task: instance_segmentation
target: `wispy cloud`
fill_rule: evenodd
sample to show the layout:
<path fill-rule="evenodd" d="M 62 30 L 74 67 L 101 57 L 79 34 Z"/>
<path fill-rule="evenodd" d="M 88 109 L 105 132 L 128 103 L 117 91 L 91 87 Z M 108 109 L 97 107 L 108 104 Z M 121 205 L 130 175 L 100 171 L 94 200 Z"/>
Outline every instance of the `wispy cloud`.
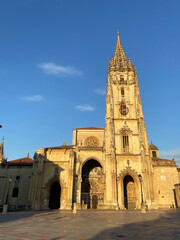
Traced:
<path fill-rule="evenodd" d="M 31 95 L 33 96 L 29 96 L 23 97 L 20 99 L 26 102 L 37 102 L 44 101 L 45 100 L 43 96 L 39 95 Z"/>
<path fill-rule="evenodd" d="M 82 75 L 82 71 L 71 66 L 67 66 L 57 65 L 54 63 L 41 63 L 43 64 L 39 64 L 38 67 L 42 69 L 45 73 L 57 76 L 63 76 L 67 75 L 72 76 L 80 76 Z"/>
<path fill-rule="evenodd" d="M 95 109 L 96 108 L 90 105 L 86 104 L 84 105 L 78 105 L 74 108 L 80 111 L 84 111 L 82 112 L 87 111 L 94 111 Z"/>
<path fill-rule="evenodd" d="M 180 148 L 179 148 L 175 150 L 165 151 L 159 151 L 160 157 L 165 158 L 171 159 L 174 158 L 178 163 L 179 165 L 180 163 Z"/>
<path fill-rule="evenodd" d="M 106 89 L 95 89 L 94 92 L 100 95 L 105 95 L 106 93 Z"/>

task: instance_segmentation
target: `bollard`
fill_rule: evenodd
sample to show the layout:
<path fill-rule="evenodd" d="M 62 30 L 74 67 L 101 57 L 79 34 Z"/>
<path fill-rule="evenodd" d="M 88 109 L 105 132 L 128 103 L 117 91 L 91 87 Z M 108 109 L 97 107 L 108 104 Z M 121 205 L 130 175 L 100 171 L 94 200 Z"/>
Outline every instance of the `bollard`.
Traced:
<path fill-rule="evenodd" d="M 146 213 L 147 212 L 146 208 L 146 204 L 145 203 L 141 203 L 141 211 L 142 213 Z"/>
<path fill-rule="evenodd" d="M 3 205 L 3 210 L 2 214 L 7 214 L 8 206 L 9 205 Z"/>
<path fill-rule="evenodd" d="M 73 203 L 73 213 L 77 213 L 77 203 Z"/>

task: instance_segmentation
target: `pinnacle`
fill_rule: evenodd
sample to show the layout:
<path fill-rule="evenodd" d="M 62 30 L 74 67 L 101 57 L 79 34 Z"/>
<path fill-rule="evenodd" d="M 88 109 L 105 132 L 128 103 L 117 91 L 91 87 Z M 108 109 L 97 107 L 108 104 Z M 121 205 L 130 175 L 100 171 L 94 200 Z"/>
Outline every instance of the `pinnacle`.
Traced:
<path fill-rule="evenodd" d="M 4 136 L 2 139 L 1 146 L 3 146 L 4 140 Z"/>
<path fill-rule="evenodd" d="M 4 157 L 4 137 L 3 137 L 0 147 L 0 154 L 1 158 Z"/>
<path fill-rule="evenodd" d="M 132 69 L 133 69 L 131 58 L 129 56 L 128 67 Z"/>

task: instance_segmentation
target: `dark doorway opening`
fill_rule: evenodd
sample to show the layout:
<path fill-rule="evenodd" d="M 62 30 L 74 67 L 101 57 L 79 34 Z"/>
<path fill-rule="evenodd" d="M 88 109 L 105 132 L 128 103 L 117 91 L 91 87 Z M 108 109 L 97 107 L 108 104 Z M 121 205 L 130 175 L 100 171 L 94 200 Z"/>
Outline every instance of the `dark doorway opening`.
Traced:
<path fill-rule="evenodd" d="M 135 209 L 136 207 L 136 202 L 135 185 L 134 180 L 130 175 L 126 175 L 124 178 L 123 182 L 124 190 L 124 205 L 126 209 Z"/>
<path fill-rule="evenodd" d="M 81 193 L 81 203 L 83 204 L 87 204 L 87 208 L 92 208 L 96 209 L 98 204 L 98 199 L 102 199 L 100 200 L 103 201 L 103 194 L 104 188 L 103 183 L 101 183 L 100 179 L 102 179 L 102 168 L 101 164 L 97 161 L 93 159 L 91 159 L 86 162 L 82 168 L 82 174 Z"/>
<path fill-rule="evenodd" d="M 50 192 L 49 207 L 51 209 L 58 209 L 60 208 L 60 204 L 61 188 L 59 182 L 54 182 L 51 187 Z"/>

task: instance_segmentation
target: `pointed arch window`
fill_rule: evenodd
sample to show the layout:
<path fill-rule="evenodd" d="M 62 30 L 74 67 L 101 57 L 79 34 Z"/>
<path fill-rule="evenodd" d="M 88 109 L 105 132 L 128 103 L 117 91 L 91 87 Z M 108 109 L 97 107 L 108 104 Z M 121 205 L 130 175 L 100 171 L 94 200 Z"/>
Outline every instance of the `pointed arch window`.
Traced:
<path fill-rule="evenodd" d="M 124 97 L 124 88 L 121 88 L 121 96 Z"/>
<path fill-rule="evenodd" d="M 127 133 L 124 133 L 122 136 L 123 150 L 123 152 L 129 152 L 129 137 Z"/>
<path fill-rule="evenodd" d="M 12 197 L 18 197 L 19 189 L 18 187 L 14 187 L 13 190 Z"/>
<path fill-rule="evenodd" d="M 120 75 L 120 81 L 123 82 L 124 80 L 124 76 L 122 75 Z"/>

